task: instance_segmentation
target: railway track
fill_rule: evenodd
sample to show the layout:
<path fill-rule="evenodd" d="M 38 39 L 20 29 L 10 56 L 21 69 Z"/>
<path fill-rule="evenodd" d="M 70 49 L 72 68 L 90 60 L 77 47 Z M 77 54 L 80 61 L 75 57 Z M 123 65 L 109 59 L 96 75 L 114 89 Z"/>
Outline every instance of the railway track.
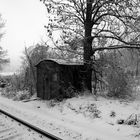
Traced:
<path fill-rule="evenodd" d="M 25 121 L 20 119 L 9 113 L 1 109 L 0 110 L 0 140 L 62 140 L 62 139 L 55 136 L 39 128 L 38 127 L 31 124 Z"/>

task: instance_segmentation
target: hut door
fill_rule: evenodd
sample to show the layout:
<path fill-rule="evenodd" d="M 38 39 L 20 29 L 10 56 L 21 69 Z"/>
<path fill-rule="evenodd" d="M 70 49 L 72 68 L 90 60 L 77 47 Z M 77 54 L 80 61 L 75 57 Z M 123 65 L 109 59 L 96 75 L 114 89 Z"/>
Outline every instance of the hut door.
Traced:
<path fill-rule="evenodd" d="M 51 95 L 50 91 L 51 93 L 50 88 L 50 81 L 49 77 L 45 77 L 44 82 L 44 99 L 50 99 L 50 93 Z"/>
<path fill-rule="evenodd" d="M 44 90 L 43 97 L 44 95 L 43 99 L 50 100 L 52 98 L 54 98 L 58 96 L 59 88 L 58 77 L 57 73 L 53 72 L 55 73 L 49 73 L 49 74 L 44 76 L 44 88 L 43 92 Z"/>

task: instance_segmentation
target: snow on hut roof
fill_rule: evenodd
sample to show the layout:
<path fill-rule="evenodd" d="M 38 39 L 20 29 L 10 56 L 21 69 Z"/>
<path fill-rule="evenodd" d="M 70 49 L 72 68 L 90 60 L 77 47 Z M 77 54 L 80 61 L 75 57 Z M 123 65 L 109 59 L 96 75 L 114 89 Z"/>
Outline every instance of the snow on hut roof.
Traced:
<path fill-rule="evenodd" d="M 43 61 L 53 61 L 61 65 L 83 65 L 83 62 L 79 61 L 68 60 L 60 59 L 43 59 L 45 60 L 41 60 L 37 65 Z"/>

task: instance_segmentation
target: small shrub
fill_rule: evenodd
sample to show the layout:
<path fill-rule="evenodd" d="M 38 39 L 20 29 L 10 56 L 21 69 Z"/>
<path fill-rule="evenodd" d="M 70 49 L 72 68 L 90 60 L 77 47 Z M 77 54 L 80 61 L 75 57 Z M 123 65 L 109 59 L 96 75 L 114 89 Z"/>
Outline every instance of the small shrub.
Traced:
<path fill-rule="evenodd" d="M 54 100 L 47 101 L 50 103 L 48 103 L 49 107 L 53 107 L 57 105 L 58 103 L 58 101 L 54 99 Z"/>
<path fill-rule="evenodd" d="M 110 112 L 110 117 L 115 117 L 116 115 L 117 114 L 113 111 Z"/>
<path fill-rule="evenodd" d="M 29 99 L 31 95 L 30 95 L 29 91 L 25 90 L 21 91 L 18 91 L 15 96 L 14 99 L 15 100 L 20 100 Z"/>
<path fill-rule="evenodd" d="M 1 90 L 1 95 L 8 98 L 12 98 L 16 96 L 16 91 L 11 87 L 13 86 L 7 86 L 7 87 Z"/>
<path fill-rule="evenodd" d="M 99 74 L 98 78 L 100 82 L 98 83 L 101 94 L 103 93 L 106 97 L 107 94 L 109 97 L 122 98 L 124 99 L 129 98 L 129 99 L 133 97 L 132 92 L 132 85 L 133 87 L 132 76 L 133 76 L 131 71 L 129 70 L 131 67 L 130 65 L 129 68 L 126 64 L 125 60 L 126 60 L 125 56 L 129 57 L 125 54 L 123 57 L 122 55 L 119 51 L 115 50 L 112 51 L 102 52 L 100 53 L 100 57 L 97 61 L 98 67 L 97 66 L 97 71 L 99 71 L 100 75 Z M 123 51 L 125 52 L 125 50 Z"/>
<path fill-rule="evenodd" d="M 10 99 L 16 100 L 20 100 L 29 99 L 31 96 L 28 90 L 17 91 L 12 85 L 7 86 L 6 88 L 2 89 L 1 94 L 3 96 Z"/>
<path fill-rule="evenodd" d="M 115 69 L 111 69 L 110 72 L 107 77 L 108 87 L 108 96 L 112 97 L 123 98 L 128 98 L 126 97 L 131 96 L 131 91 L 132 93 L 130 81 L 127 74 L 122 70 L 124 69 L 118 68 Z"/>
<path fill-rule="evenodd" d="M 70 98 L 78 96 L 79 93 L 78 92 L 71 84 L 67 87 L 61 88 L 60 91 L 61 94 L 60 95 L 57 99 L 57 100 L 61 101 L 65 98 Z"/>
<path fill-rule="evenodd" d="M 84 116 L 92 118 L 100 118 L 100 113 L 102 113 L 98 110 L 96 105 L 94 104 L 86 104 L 88 105 L 83 108 L 83 112 Z"/>
<path fill-rule="evenodd" d="M 69 86 L 66 90 L 65 88 L 65 96 L 69 98 L 75 97 L 77 94 L 77 93 L 73 86 Z"/>
<path fill-rule="evenodd" d="M 92 119 L 96 118 L 100 118 L 100 113 L 101 113 L 97 108 L 96 104 L 91 103 L 85 104 L 80 105 L 78 108 L 74 107 L 73 105 L 69 103 L 68 105 L 68 109 L 69 108 L 75 112 L 75 113 L 80 114 L 78 113 L 85 115 L 83 116 L 88 117 Z"/>

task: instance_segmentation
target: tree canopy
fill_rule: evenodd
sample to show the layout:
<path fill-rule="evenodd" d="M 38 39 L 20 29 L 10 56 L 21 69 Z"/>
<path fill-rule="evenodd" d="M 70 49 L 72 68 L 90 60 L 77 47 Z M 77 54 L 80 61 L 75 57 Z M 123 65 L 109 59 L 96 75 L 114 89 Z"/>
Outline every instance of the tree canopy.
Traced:
<path fill-rule="evenodd" d="M 113 49 L 130 48 L 139 49 L 140 41 L 139 36 L 140 38 L 140 29 L 139 31 L 140 23 L 140 0 L 41 0 L 45 5 L 47 9 L 49 19 L 49 23 L 45 26 L 50 36 L 52 36 L 53 31 L 61 30 L 61 37 L 65 44 L 66 43 L 73 39 L 77 37 L 79 39 L 83 40 L 83 58 L 85 65 L 89 66 L 92 62 L 92 57 L 96 51 L 109 50 Z M 91 89 L 91 84 L 87 81 L 91 81 L 91 74 L 90 69 L 87 70 L 86 84 L 88 89 Z"/>
<path fill-rule="evenodd" d="M 139 44 L 138 40 L 139 36 L 139 26 L 140 14 L 139 12 L 140 4 L 139 0 L 62 0 L 42 0 L 46 6 L 49 16 L 49 23 L 46 27 L 50 33 L 51 36 L 52 32 L 52 31 L 61 29 L 63 34 L 62 34 L 65 39 L 65 41 L 71 37 L 75 38 L 75 36 L 79 36 L 85 38 L 85 33 L 89 30 L 90 34 L 86 37 L 99 42 L 98 46 L 94 46 L 95 42 L 93 45 L 93 48 L 99 46 L 104 48 L 102 39 L 103 40 L 104 40 L 105 47 L 121 47 L 125 44 L 126 47 L 130 45 L 130 46 L 134 46 Z"/>

